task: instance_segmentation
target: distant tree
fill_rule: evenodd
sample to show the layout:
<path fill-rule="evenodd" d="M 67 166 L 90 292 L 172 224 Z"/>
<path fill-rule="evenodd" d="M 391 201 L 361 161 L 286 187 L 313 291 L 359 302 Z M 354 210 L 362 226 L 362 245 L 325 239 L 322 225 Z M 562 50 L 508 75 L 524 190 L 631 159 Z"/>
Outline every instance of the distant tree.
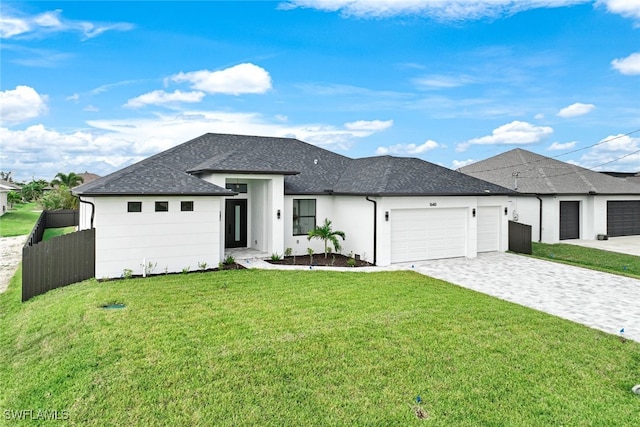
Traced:
<path fill-rule="evenodd" d="M 66 186 L 68 188 L 72 188 L 84 182 L 84 179 L 79 175 L 73 172 L 66 174 L 59 172 L 51 182 L 51 186 L 54 187 Z"/>
<path fill-rule="evenodd" d="M 50 184 L 44 180 L 34 180 L 22 186 L 22 197 L 25 202 L 35 201 L 42 196 L 44 189 Z"/>
<path fill-rule="evenodd" d="M 331 221 L 325 218 L 325 223 L 321 226 L 317 226 L 312 230 L 308 232 L 308 240 L 315 238 L 323 240 L 324 244 L 324 252 L 325 258 L 327 258 L 328 250 L 328 243 L 330 240 L 337 253 L 342 248 L 337 237 L 341 237 L 345 241 L 345 233 L 341 231 L 333 231 L 331 225 Z"/>
<path fill-rule="evenodd" d="M 0 171 L 0 179 L 4 180 L 8 182 L 12 182 L 13 181 L 11 176 L 13 172 L 9 171 L 9 172 Z"/>
<path fill-rule="evenodd" d="M 9 207 L 13 207 L 14 204 L 19 203 L 22 199 L 22 197 L 18 192 L 14 191 L 9 191 L 7 194 L 7 201 L 9 205 Z"/>
<path fill-rule="evenodd" d="M 42 208 L 46 210 L 73 209 L 78 209 L 78 198 L 72 194 L 69 188 L 64 185 L 61 185 L 43 194 L 38 201 Z"/>

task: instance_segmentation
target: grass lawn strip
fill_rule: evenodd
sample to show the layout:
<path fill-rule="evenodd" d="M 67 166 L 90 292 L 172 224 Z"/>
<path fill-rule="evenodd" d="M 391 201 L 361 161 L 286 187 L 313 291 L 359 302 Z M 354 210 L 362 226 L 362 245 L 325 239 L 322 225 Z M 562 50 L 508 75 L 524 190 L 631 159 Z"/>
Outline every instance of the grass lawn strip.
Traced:
<path fill-rule="evenodd" d="M 542 259 L 574 265 L 601 271 L 640 279 L 640 257 L 631 255 L 568 244 L 555 244 L 533 243 L 533 256 Z"/>
<path fill-rule="evenodd" d="M 0 237 L 11 237 L 23 235 L 28 235 L 32 230 L 37 220 L 41 213 L 36 203 L 20 203 L 13 206 L 15 207 L 0 217 Z"/>
<path fill-rule="evenodd" d="M 418 394 L 430 425 L 639 425 L 640 399 L 629 390 L 640 381 L 640 345 L 583 326 L 411 272 L 353 273 L 240 270 L 98 283 L 93 280 L 49 292 L 21 305 L 18 273 L 6 293 L 0 296 L 0 381 L 6 391 L 0 394 L 0 408 L 69 410 L 69 425 L 420 425 L 425 422 L 414 415 Z M 127 305 L 123 310 L 105 310 L 98 306 L 116 301 Z"/>

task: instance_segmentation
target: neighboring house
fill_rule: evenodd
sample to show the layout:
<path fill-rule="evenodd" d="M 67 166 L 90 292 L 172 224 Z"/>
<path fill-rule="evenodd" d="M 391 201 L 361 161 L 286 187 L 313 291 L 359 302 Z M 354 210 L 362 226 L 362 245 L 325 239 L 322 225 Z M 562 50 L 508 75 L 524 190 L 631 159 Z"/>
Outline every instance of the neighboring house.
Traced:
<path fill-rule="evenodd" d="M 0 201 L 1 209 L 0 216 L 4 215 L 8 211 L 10 207 L 8 201 L 8 193 L 11 191 L 19 191 L 20 187 L 16 185 L 5 180 L 0 180 Z"/>
<path fill-rule="evenodd" d="M 640 173 L 630 172 L 612 172 L 606 171 L 608 172 L 599 172 L 601 173 L 612 176 L 618 178 L 625 179 L 630 182 L 640 184 Z"/>
<path fill-rule="evenodd" d="M 478 252 L 506 250 L 508 245 L 507 196 L 514 193 L 507 189 L 416 158 L 379 157 L 352 159 L 295 139 L 217 134 L 206 134 L 109 175 L 75 188 L 74 192 L 81 197 L 80 229 L 96 228 L 96 277 L 117 277 L 129 268 L 138 274 L 142 265 L 156 265 L 156 272 L 176 272 L 188 267 L 192 270 L 204 262 L 213 267 L 225 258 L 225 248 L 251 248 L 262 253 L 282 255 L 290 247 L 295 254 L 305 254 L 310 246 L 316 253 L 323 250 L 323 242 L 307 239 L 307 233 L 326 218 L 332 220 L 333 229 L 346 232 L 342 253 L 352 253 L 378 265 L 448 257 L 476 257 Z"/>
<path fill-rule="evenodd" d="M 84 173 L 78 174 L 82 179 L 82 183 L 86 184 L 91 182 L 99 178 L 100 178 L 100 176 L 96 174 L 85 171 Z"/>
<path fill-rule="evenodd" d="M 596 172 L 521 149 L 515 149 L 482 161 L 460 168 L 460 172 L 519 191 L 520 196 L 510 197 L 510 212 L 514 221 L 532 225 L 532 240 L 555 244 L 561 240 L 574 239 L 597 239 L 599 234 L 611 236 L 640 235 L 640 185 L 623 179 Z"/>

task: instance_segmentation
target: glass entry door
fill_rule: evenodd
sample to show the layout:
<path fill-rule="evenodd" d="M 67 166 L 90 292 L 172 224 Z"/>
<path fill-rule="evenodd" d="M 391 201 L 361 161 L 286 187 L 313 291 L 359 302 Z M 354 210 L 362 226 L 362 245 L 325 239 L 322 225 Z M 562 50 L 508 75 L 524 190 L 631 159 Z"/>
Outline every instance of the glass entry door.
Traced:
<path fill-rule="evenodd" d="M 230 248 L 247 247 L 247 199 L 226 199 L 225 220 L 225 247 Z"/>

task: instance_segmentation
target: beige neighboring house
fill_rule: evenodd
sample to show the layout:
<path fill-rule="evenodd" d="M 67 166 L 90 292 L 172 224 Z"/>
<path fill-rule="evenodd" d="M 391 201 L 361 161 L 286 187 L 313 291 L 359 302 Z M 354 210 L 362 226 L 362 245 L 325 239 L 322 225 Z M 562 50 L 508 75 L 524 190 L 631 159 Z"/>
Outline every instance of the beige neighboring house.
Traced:
<path fill-rule="evenodd" d="M 509 197 L 511 220 L 532 226 L 532 240 L 547 243 L 557 243 L 562 240 L 577 239 L 588 240 L 609 237 L 640 235 L 640 184 L 627 179 L 612 176 L 590 170 L 518 148 L 458 169 L 462 173 L 517 191 L 518 195 Z"/>
<path fill-rule="evenodd" d="M 20 187 L 14 184 L 4 180 L 0 180 L 0 199 L 1 209 L 0 216 L 5 214 L 9 209 L 8 198 L 7 196 L 10 191 L 19 191 Z"/>

